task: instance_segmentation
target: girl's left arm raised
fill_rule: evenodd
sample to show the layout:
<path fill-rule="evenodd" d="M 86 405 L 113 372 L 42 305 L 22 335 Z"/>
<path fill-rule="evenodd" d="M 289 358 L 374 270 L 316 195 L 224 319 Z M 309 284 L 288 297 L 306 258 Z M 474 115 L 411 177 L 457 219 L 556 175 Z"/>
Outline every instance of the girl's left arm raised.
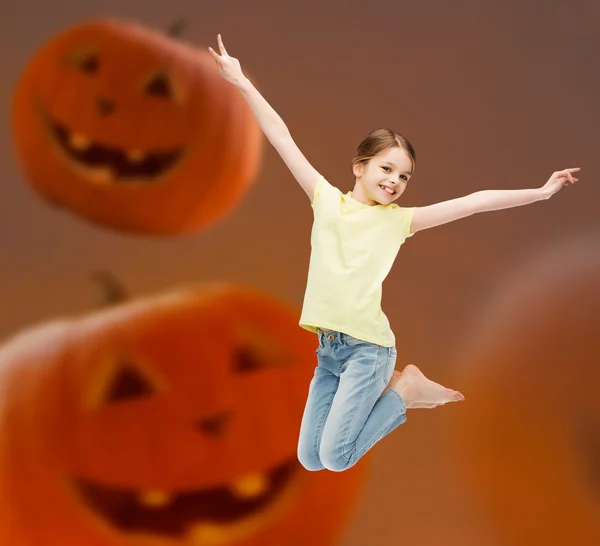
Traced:
<path fill-rule="evenodd" d="M 483 190 L 458 198 L 422 207 L 417 207 L 413 216 L 410 229 L 412 233 L 440 225 L 482 212 L 491 211 L 525 205 L 542 200 L 548 199 L 570 181 L 573 185 L 578 179 L 573 177 L 571 173 L 579 171 L 578 167 L 555 172 L 543 187 L 534 189 L 504 190 Z"/>

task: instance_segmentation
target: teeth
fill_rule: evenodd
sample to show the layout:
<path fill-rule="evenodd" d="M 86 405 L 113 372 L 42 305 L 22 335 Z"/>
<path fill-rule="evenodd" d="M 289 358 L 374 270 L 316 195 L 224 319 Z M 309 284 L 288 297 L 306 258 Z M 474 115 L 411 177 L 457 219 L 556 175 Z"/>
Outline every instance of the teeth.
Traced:
<path fill-rule="evenodd" d="M 90 141 L 88 137 L 83 134 L 79 133 L 72 133 L 69 139 L 69 143 L 72 148 L 78 150 L 84 150 L 90 147 Z"/>
<path fill-rule="evenodd" d="M 229 542 L 228 538 L 224 529 L 213 524 L 205 523 L 198 523 L 193 525 L 187 535 L 192 543 L 200 546 L 204 546 L 221 544 L 226 541 Z"/>
<path fill-rule="evenodd" d="M 132 149 L 134 150 L 129 150 L 127 153 L 127 157 L 130 161 L 135 162 L 140 162 L 144 160 L 146 156 L 146 155 L 142 150 L 136 149 Z"/>
<path fill-rule="evenodd" d="M 150 491 L 144 491 L 139 493 L 138 498 L 139 503 L 148 506 L 157 507 L 161 507 L 166 505 L 171 502 L 172 495 L 168 492 L 157 490 L 152 490 Z"/>
<path fill-rule="evenodd" d="M 88 171 L 87 174 L 94 182 L 101 184 L 108 184 L 113 181 L 113 176 L 112 171 L 108 168 L 104 167 L 102 168 L 95 168 Z"/>
<path fill-rule="evenodd" d="M 230 489 L 236 496 L 244 498 L 249 498 L 257 496 L 264 492 L 268 487 L 267 478 L 262 474 L 254 474 L 245 476 L 229 485 Z"/>
<path fill-rule="evenodd" d="M 379 186 L 383 189 L 390 194 L 394 194 L 395 192 L 396 191 L 389 188 L 383 186 Z"/>

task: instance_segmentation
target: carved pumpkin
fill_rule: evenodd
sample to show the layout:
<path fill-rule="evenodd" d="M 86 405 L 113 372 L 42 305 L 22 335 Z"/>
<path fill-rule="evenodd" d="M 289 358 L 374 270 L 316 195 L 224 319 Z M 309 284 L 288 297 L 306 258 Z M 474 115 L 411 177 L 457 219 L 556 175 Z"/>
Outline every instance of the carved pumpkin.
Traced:
<path fill-rule="evenodd" d="M 25 332 L 8 341 L 0 351 L 0 497 L 2 527 L 0 546 L 72 545 L 101 546 L 318 545 L 336 544 L 361 488 L 365 466 L 362 462 L 345 473 L 308 472 L 297 462 L 297 444 L 301 417 L 315 361 L 315 338 L 297 326 L 297 312 L 269 296 L 233 285 L 215 284 L 132 301 L 73 320 L 59 320 Z"/>
<path fill-rule="evenodd" d="M 457 409 L 454 434 L 462 480 L 474 494 L 481 511 L 479 517 L 491 525 L 499 546 L 564 545 L 591 546 L 600 544 L 600 345 L 600 239 L 569 241 L 550 255 L 543 255 L 527 269 L 515 275 L 510 284 L 477 320 L 479 326 L 470 330 L 471 341 L 458 350 L 457 363 L 465 377 L 457 379 L 466 398 L 465 407 Z"/>
<path fill-rule="evenodd" d="M 257 173 L 262 145 L 261 131 L 244 99 L 236 88 L 220 76 L 214 61 L 208 53 L 137 25 L 115 20 L 93 20 L 68 29 L 44 44 L 27 66 L 16 90 L 13 112 L 13 130 L 17 154 L 28 181 L 48 201 L 102 226 L 130 232 L 158 235 L 182 234 L 208 226 L 235 208 Z"/>

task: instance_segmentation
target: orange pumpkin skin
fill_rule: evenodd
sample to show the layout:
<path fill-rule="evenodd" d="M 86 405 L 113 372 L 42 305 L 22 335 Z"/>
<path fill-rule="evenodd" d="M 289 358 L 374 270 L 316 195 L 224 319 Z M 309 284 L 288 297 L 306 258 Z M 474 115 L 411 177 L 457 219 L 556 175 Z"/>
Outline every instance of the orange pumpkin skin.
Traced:
<path fill-rule="evenodd" d="M 233 210 L 248 190 L 259 168 L 262 145 L 261 131 L 248 105 L 235 86 L 223 79 L 209 53 L 137 25 L 116 20 L 103 19 L 86 22 L 64 31 L 42 46 L 26 67 L 16 90 L 13 107 L 13 132 L 17 155 L 29 183 L 49 202 L 107 228 L 149 235 L 175 235 L 197 231 L 211 225 Z"/>
<path fill-rule="evenodd" d="M 564 545 L 591 546 L 600 544 L 600 482 L 598 473 L 600 461 L 600 337 L 600 239 L 572 240 L 549 256 L 542 255 L 531 267 L 514 276 L 512 283 L 487 305 L 488 311 L 474 322 L 479 325 L 470 330 L 470 340 L 457 351 L 457 367 L 462 375 L 457 380 L 466 399 L 463 407 L 458 409 L 453 437 L 464 483 L 474 495 L 481 512 L 477 516 L 489 523 L 499 546 Z"/>
<path fill-rule="evenodd" d="M 312 542 L 323 546 L 337 543 L 360 491 L 366 467 L 364 461 L 343 473 L 306 471 L 297 460 L 297 441 L 303 409 L 315 361 L 315 337 L 297 326 L 297 312 L 271 297 L 236 285 L 214 284 L 133 301 L 74 320 L 58 321 L 27 331 L 7 342 L 0 351 L 0 505 L 2 509 L 1 546 L 67 545 L 106 546 L 304 545 Z"/>

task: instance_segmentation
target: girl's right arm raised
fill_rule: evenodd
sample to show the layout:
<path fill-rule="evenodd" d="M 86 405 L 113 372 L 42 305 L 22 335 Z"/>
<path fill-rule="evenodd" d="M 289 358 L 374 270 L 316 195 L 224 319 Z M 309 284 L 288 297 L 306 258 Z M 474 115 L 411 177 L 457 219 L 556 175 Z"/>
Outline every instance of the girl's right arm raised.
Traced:
<path fill-rule="evenodd" d="M 315 187 L 319 174 L 304 156 L 295 143 L 289 130 L 281 118 L 247 78 L 242 73 L 239 61 L 227 54 L 220 35 L 218 35 L 218 43 L 222 55 L 218 55 L 210 46 L 209 51 L 218 64 L 222 76 L 237 87 L 248 103 L 266 137 L 277 151 L 300 185 L 312 201 Z"/>

